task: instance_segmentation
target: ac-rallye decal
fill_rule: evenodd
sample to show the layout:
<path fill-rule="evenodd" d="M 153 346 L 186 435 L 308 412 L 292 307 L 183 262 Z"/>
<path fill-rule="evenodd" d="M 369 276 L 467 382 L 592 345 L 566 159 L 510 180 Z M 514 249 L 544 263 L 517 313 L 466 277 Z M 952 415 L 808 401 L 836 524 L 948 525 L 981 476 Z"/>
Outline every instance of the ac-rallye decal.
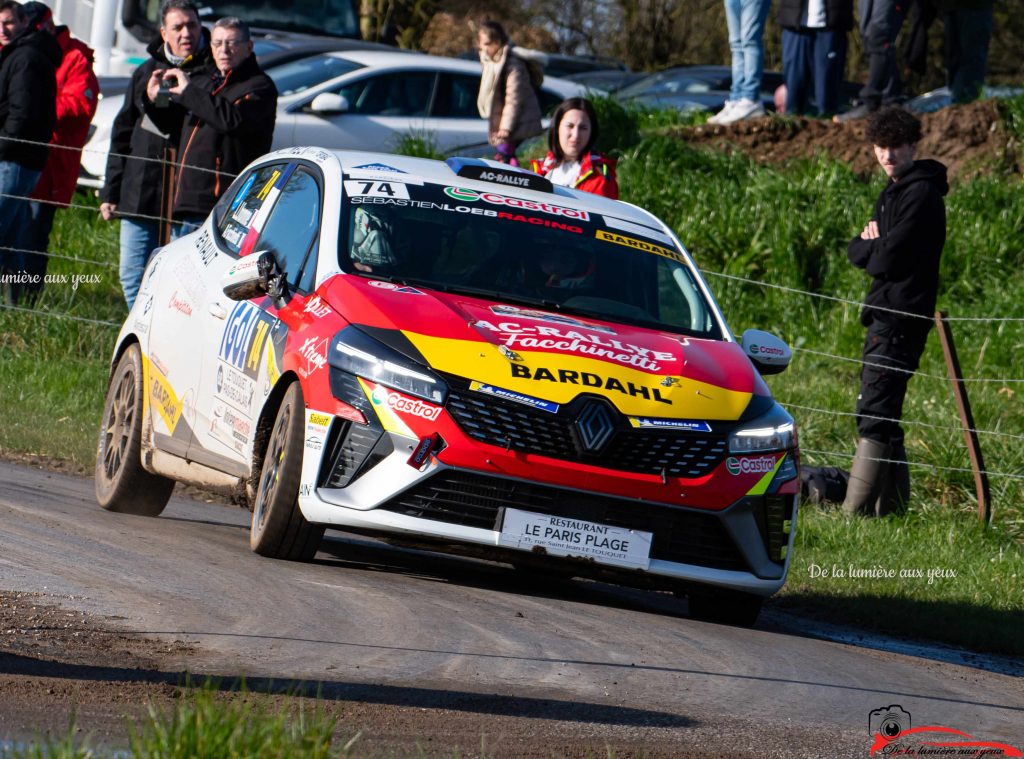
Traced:
<path fill-rule="evenodd" d="M 467 367 L 473 367 L 474 380 L 533 397 L 541 397 L 555 403 L 566 404 L 582 393 L 593 393 L 607 397 L 627 416 L 650 417 L 676 417 L 688 419 L 737 419 L 749 403 L 753 392 L 728 389 L 681 376 L 670 386 L 663 385 L 660 376 L 626 366 L 567 353 L 557 354 L 528 351 L 517 351 L 522 361 L 509 361 L 494 345 L 489 349 L 481 342 L 424 335 L 405 331 L 406 336 L 435 369 L 460 376 L 464 375 Z"/>

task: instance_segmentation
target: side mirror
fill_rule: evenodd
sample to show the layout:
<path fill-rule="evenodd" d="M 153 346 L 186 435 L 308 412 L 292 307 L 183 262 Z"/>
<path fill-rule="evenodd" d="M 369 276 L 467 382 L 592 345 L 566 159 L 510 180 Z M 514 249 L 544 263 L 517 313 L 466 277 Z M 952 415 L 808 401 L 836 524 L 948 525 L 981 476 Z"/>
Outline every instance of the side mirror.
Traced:
<path fill-rule="evenodd" d="M 321 93 L 315 97 L 310 103 L 308 108 L 311 112 L 323 115 L 328 115 L 346 113 L 349 109 L 349 104 L 346 98 L 336 93 Z"/>
<path fill-rule="evenodd" d="M 752 362 L 760 374 L 765 375 L 777 374 L 785 370 L 788 366 L 792 358 L 792 351 L 786 342 L 770 333 L 753 329 L 748 329 L 743 333 L 740 343 L 746 355 Z"/>
<path fill-rule="evenodd" d="M 276 302 L 285 296 L 287 288 L 286 280 L 272 252 L 264 251 L 244 257 L 233 264 L 222 278 L 221 287 L 226 296 L 235 301 L 247 300 L 264 295 L 270 295 Z"/>

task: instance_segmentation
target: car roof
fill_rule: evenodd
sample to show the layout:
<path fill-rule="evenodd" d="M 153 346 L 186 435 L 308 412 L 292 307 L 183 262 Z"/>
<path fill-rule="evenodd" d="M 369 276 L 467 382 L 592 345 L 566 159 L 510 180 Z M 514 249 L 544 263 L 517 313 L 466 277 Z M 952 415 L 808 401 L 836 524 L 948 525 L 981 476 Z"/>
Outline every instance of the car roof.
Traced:
<path fill-rule="evenodd" d="M 624 202 L 616 201 L 591 193 L 555 185 L 552 192 L 525 189 L 458 175 L 452 165 L 464 161 L 508 172 L 510 167 L 492 160 L 474 158 L 470 159 L 452 158 L 447 161 L 390 154 L 340 150 L 323 150 L 324 155 L 336 157 L 345 175 L 356 174 L 390 176 L 396 179 L 407 173 L 413 179 L 438 184 L 454 184 L 471 189 L 521 197 L 540 203 L 546 203 L 610 215 L 655 229 L 663 234 L 668 233 L 665 225 L 648 211 Z M 292 156 L 297 149 L 286 149 L 279 152 L 285 156 Z M 533 177 L 537 175 L 522 168 L 520 172 Z"/>

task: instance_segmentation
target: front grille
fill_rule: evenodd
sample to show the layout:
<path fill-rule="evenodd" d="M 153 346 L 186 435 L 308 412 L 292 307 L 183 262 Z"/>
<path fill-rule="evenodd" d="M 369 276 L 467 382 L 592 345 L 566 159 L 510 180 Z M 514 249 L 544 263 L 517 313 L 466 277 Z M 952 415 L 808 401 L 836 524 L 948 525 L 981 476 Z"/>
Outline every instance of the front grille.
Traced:
<path fill-rule="evenodd" d="M 727 437 L 721 429 L 715 433 L 698 433 L 687 431 L 637 429 L 625 426 L 624 419 L 599 456 L 585 452 L 574 434 L 576 402 L 552 413 L 490 395 L 452 387 L 446 408 L 463 432 L 477 441 L 503 448 L 569 461 L 593 464 L 615 470 L 684 478 L 704 477 L 722 462 L 727 452 Z"/>
<path fill-rule="evenodd" d="M 606 525 L 653 532 L 651 558 L 719 569 L 747 570 L 748 566 L 716 515 L 699 513 L 672 507 L 644 503 L 590 493 L 583 493 L 554 487 L 463 472 L 443 471 L 381 505 L 382 509 L 414 517 L 498 531 L 503 506 L 544 514 L 581 519 Z"/>

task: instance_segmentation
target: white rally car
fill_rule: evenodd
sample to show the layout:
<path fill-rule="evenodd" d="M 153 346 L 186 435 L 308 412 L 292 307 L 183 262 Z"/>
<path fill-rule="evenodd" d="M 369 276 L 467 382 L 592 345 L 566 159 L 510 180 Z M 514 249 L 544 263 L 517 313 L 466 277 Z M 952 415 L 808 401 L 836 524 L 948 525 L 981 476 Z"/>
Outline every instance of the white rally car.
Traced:
<path fill-rule="evenodd" d="M 134 307 L 117 338 L 99 442 L 96 483 L 99 504 L 112 511 L 160 515 L 176 480 L 229 491 L 252 509 L 251 547 L 262 555 L 299 560 L 314 556 L 325 528 L 342 528 L 502 561 L 533 569 L 686 593 L 693 615 L 752 624 L 762 603 L 785 583 L 796 516 L 798 455 L 794 421 L 772 398 L 762 376 L 785 369 L 792 354 L 782 340 L 752 329 L 736 340 L 696 267 L 671 230 L 641 208 L 553 185 L 535 174 L 479 159 L 423 160 L 390 155 L 297 148 L 270 153 L 242 171 L 200 230 L 159 250 L 149 265 Z"/>

